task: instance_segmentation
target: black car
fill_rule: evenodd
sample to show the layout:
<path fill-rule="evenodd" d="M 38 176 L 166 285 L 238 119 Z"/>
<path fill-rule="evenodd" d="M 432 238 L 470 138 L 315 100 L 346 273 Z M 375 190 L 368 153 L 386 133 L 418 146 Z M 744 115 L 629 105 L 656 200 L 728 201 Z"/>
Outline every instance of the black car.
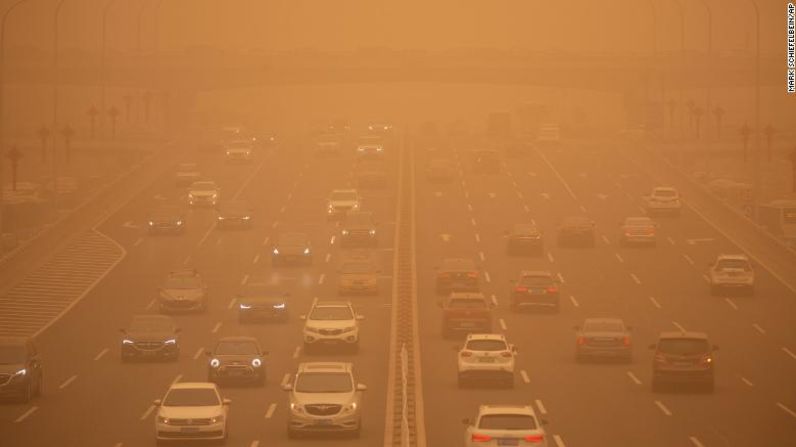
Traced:
<path fill-rule="evenodd" d="M 713 352 L 719 349 L 716 345 L 711 345 L 706 334 L 697 332 L 664 332 L 659 335 L 657 343 L 652 344 L 648 347 L 655 352 L 652 364 L 652 391 L 660 391 L 664 385 L 695 385 L 703 387 L 707 392 L 712 392 L 714 388 L 714 363 Z"/>
<path fill-rule="evenodd" d="M 263 357 L 269 353 L 262 350 L 256 338 L 242 336 L 226 337 L 219 340 L 212 350 L 205 352 L 210 359 L 208 363 L 208 381 L 216 383 L 223 382 L 233 382 L 254 383 L 258 385 L 264 385 L 266 380 L 266 365 Z"/>
<path fill-rule="evenodd" d="M 24 402 L 30 401 L 32 397 L 41 395 L 43 380 L 43 367 L 32 339 L 20 337 L 0 337 L 0 398 L 16 398 Z"/>
<path fill-rule="evenodd" d="M 437 269 L 436 286 L 436 294 L 448 294 L 452 292 L 480 292 L 479 272 L 475 264 L 471 259 L 463 258 L 445 258 Z"/>
<path fill-rule="evenodd" d="M 240 323 L 259 321 L 274 321 L 287 322 L 289 318 L 289 308 L 287 300 L 290 294 L 272 286 L 266 283 L 256 283 L 248 282 L 237 295 L 237 301 L 239 309 L 238 317 Z"/>
<path fill-rule="evenodd" d="M 508 255 L 542 255 L 543 251 L 543 243 L 542 234 L 534 224 L 515 224 L 510 231 L 507 232 L 507 244 L 506 249 Z"/>
<path fill-rule="evenodd" d="M 218 207 L 217 216 L 217 225 L 219 229 L 238 228 L 242 228 L 246 229 L 251 228 L 252 222 L 252 210 L 249 204 L 243 201 L 222 202 Z"/>
<path fill-rule="evenodd" d="M 346 214 L 341 224 L 341 233 L 340 240 L 341 246 L 345 248 L 352 247 L 376 247 L 378 243 L 376 223 L 372 212 L 357 211 L 353 211 Z"/>
<path fill-rule="evenodd" d="M 147 229 L 149 234 L 159 234 L 163 233 L 178 234 L 184 233 L 185 229 L 185 216 L 183 210 L 177 207 L 166 207 L 165 206 L 157 209 L 148 215 L 147 224 Z"/>
<path fill-rule="evenodd" d="M 272 266 L 297 265 L 312 265 L 312 250 L 311 243 L 307 235 L 303 233 L 284 233 L 279 235 L 272 249 Z"/>
<path fill-rule="evenodd" d="M 594 221 L 584 217 L 568 217 L 563 220 L 558 229 L 557 242 L 560 247 L 576 246 L 593 247 L 595 243 Z"/>
<path fill-rule="evenodd" d="M 533 310 L 550 310 L 556 312 L 560 311 L 560 297 L 559 282 L 550 272 L 544 271 L 521 271 L 517 280 L 513 281 L 513 287 L 510 300 L 510 308 L 514 311 L 518 311 L 526 309 Z"/>
<path fill-rule="evenodd" d="M 135 315 L 128 328 L 120 330 L 123 335 L 121 342 L 121 361 L 127 361 L 135 359 L 148 360 L 177 360 L 180 352 L 179 328 L 177 328 L 172 318 L 164 315 Z"/>

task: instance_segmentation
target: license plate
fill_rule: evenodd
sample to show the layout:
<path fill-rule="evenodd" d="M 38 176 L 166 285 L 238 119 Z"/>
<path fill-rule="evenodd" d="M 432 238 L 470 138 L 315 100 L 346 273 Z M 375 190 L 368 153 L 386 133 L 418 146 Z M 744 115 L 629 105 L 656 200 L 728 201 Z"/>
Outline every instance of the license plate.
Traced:
<path fill-rule="evenodd" d="M 461 324 L 460 322 L 460 327 L 468 328 L 476 326 L 475 325 L 475 323 L 471 322 L 462 322 Z"/>
<path fill-rule="evenodd" d="M 330 425 L 332 424 L 332 420 L 330 419 L 320 419 L 315 422 L 319 425 Z"/>
<path fill-rule="evenodd" d="M 181 430 L 181 432 L 198 432 L 200 428 L 196 427 L 182 427 Z"/>
<path fill-rule="evenodd" d="M 154 351 L 143 351 L 143 355 L 148 357 L 151 356 L 155 356 L 156 354 L 156 352 Z"/>
<path fill-rule="evenodd" d="M 498 439 L 498 446 L 518 446 L 519 444 L 519 439 L 513 438 L 501 438 L 503 439 Z"/>
<path fill-rule="evenodd" d="M 479 362 L 484 363 L 494 363 L 495 359 L 491 357 L 481 357 L 480 359 L 479 357 Z"/>

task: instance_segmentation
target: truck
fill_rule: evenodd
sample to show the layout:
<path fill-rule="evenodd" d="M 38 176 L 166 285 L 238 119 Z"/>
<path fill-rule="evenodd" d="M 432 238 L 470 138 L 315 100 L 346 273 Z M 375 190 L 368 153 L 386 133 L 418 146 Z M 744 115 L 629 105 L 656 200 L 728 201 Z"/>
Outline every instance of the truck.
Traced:
<path fill-rule="evenodd" d="M 762 227 L 775 236 L 781 239 L 790 247 L 796 247 L 796 199 L 781 199 L 774 200 L 766 204 L 758 206 L 758 222 Z"/>

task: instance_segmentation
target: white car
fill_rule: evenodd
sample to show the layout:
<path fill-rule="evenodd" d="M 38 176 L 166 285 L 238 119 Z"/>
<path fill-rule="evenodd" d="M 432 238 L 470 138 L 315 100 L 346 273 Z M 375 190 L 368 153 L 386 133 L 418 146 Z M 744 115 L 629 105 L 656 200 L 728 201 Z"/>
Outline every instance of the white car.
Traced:
<path fill-rule="evenodd" d="M 188 190 L 188 197 L 189 205 L 194 206 L 216 206 L 219 200 L 220 193 L 220 189 L 216 183 L 212 181 L 203 180 L 192 183 Z"/>
<path fill-rule="evenodd" d="M 355 383 L 351 363 L 339 362 L 309 362 L 300 363 L 293 382 L 285 384 L 282 389 L 289 392 L 288 436 L 293 439 L 300 433 L 347 433 L 359 438 L 361 428 L 362 392 L 366 390 L 366 385 Z"/>
<path fill-rule="evenodd" d="M 156 408 L 155 427 L 157 444 L 173 440 L 216 440 L 225 441 L 228 435 L 227 422 L 230 400 L 221 398 L 216 384 L 201 382 L 185 382 L 173 384 L 162 399 L 158 399 L 153 402 Z"/>
<path fill-rule="evenodd" d="M 254 147 L 251 140 L 236 140 L 225 144 L 225 157 L 228 162 L 248 162 L 252 160 Z"/>
<path fill-rule="evenodd" d="M 348 347 L 354 352 L 358 351 L 359 343 L 359 323 L 364 317 L 356 313 L 350 301 L 319 301 L 315 300 L 312 305 L 309 314 L 299 317 L 305 321 L 303 332 L 304 348 L 305 352 L 312 350 L 312 348 L 322 346 L 341 346 Z"/>
<path fill-rule="evenodd" d="M 709 265 L 708 277 L 710 286 L 711 294 L 716 295 L 726 290 L 737 290 L 750 295 L 754 295 L 755 275 L 753 267 L 748 257 L 742 254 L 723 254 L 718 256 L 716 260 Z"/>
<path fill-rule="evenodd" d="M 356 211 L 360 209 L 361 199 L 356 189 L 338 189 L 332 191 L 327 202 L 327 217 L 330 219 L 339 218 L 343 216 L 349 211 Z"/>
<path fill-rule="evenodd" d="M 682 205 L 678 190 L 672 187 L 659 186 L 652 189 L 650 195 L 644 197 L 645 205 L 645 209 L 648 215 L 656 215 L 665 214 L 678 215 L 681 213 Z"/>
<path fill-rule="evenodd" d="M 469 447 L 495 447 L 499 446 L 538 447 L 548 447 L 545 431 L 542 427 L 547 421 L 537 419 L 534 409 L 529 405 L 481 405 L 475 420 L 466 419 L 462 420 L 467 427 L 464 438 L 464 446 Z"/>
<path fill-rule="evenodd" d="M 458 352 L 458 386 L 462 387 L 467 384 L 478 381 L 499 383 L 509 388 L 514 387 L 515 358 L 517 351 L 515 346 L 507 342 L 505 336 L 501 334 L 468 334 L 463 347 Z"/>

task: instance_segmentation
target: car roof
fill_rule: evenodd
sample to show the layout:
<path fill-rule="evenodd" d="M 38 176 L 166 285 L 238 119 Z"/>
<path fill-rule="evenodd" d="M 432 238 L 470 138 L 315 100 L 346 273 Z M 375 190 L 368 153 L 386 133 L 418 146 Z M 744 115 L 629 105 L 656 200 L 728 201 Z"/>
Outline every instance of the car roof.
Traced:
<path fill-rule="evenodd" d="M 501 334 L 489 333 L 491 334 L 468 334 L 466 339 L 467 341 L 474 340 L 495 340 L 506 341 L 505 335 Z"/>
<path fill-rule="evenodd" d="M 535 412 L 531 405 L 501 404 L 485 404 L 479 406 L 479 415 L 500 414 L 522 414 L 536 416 Z"/>
<path fill-rule="evenodd" d="M 702 339 L 707 340 L 707 333 L 688 331 L 668 331 L 666 332 L 661 332 L 659 335 L 659 339 Z"/>
<path fill-rule="evenodd" d="M 171 385 L 169 389 L 217 389 L 216 383 L 206 382 L 176 382 Z"/>
<path fill-rule="evenodd" d="M 350 372 L 352 369 L 352 363 L 348 362 L 303 362 L 298 364 L 298 372 Z"/>

